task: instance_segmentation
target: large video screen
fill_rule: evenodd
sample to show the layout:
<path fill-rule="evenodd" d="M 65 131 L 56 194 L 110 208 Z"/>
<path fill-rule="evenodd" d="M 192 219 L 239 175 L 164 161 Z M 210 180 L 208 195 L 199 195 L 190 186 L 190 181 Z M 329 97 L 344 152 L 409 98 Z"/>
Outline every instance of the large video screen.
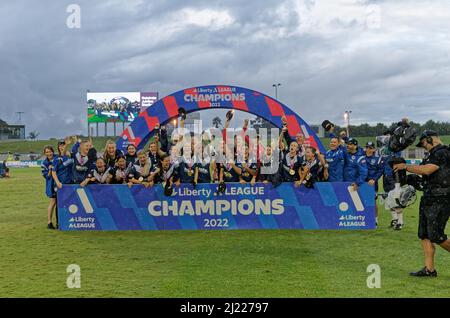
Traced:
<path fill-rule="evenodd" d="M 102 122 L 131 122 L 138 116 L 140 112 L 144 110 L 158 100 L 158 92 L 87 92 L 88 120 L 89 123 Z"/>

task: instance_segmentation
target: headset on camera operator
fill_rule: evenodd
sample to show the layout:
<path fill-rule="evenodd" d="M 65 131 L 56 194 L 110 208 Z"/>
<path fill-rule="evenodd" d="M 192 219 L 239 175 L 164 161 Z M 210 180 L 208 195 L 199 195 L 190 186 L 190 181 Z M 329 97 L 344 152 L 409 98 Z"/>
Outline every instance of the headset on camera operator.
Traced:
<path fill-rule="evenodd" d="M 420 165 L 408 165 L 405 163 L 394 164 L 394 171 L 405 171 L 417 175 L 422 176 L 422 186 L 417 188 L 423 189 L 423 195 L 420 202 L 419 213 L 419 220 L 418 237 L 421 239 L 425 257 L 425 267 L 418 271 L 411 273 L 412 276 L 421 277 L 436 277 L 437 273 L 434 266 L 435 244 L 439 245 L 450 253 L 450 241 L 445 234 L 445 228 L 450 215 L 450 151 L 449 147 L 443 145 L 436 132 L 431 130 L 425 130 L 421 135 L 417 147 L 423 147 L 429 154 Z M 417 178 L 413 178 L 414 182 L 417 187 Z"/>

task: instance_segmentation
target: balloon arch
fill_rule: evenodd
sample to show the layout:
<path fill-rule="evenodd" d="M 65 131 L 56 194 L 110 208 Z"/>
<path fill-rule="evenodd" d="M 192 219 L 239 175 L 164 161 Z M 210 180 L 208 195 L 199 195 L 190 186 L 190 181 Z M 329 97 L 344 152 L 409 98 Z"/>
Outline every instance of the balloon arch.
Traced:
<path fill-rule="evenodd" d="M 139 114 L 139 116 L 127 127 L 117 141 L 117 145 L 118 149 L 124 150 L 128 144 L 133 143 L 138 149 L 142 149 L 153 134 L 154 129 L 157 124 L 163 125 L 178 117 L 178 112 L 179 108 L 184 108 L 187 113 L 210 109 L 233 109 L 251 113 L 260 117 L 271 123 L 281 129 L 282 127 L 281 117 L 286 116 L 290 136 L 294 137 L 300 132 L 304 134 L 306 143 L 307 143 L 324 153 L 325 149 L 317 135 L 305 121 L 288 107 L 282 103 L 262 93 L 245 88 L 233 86 L 219 85 L 211 85 L 184 89 L 169 95 L 159 100 L 154 104 Z"/>

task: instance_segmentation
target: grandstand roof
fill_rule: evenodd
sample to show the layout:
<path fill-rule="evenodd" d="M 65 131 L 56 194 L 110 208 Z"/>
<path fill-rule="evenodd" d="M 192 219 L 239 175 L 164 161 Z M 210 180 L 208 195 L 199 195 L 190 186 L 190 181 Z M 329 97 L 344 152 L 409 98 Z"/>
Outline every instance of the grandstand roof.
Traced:
<path fill-rule="evenodd" d="M 0 127 L 4 127 L 9 125 L 4 121 L 1 119 L 0 120 Z"/>

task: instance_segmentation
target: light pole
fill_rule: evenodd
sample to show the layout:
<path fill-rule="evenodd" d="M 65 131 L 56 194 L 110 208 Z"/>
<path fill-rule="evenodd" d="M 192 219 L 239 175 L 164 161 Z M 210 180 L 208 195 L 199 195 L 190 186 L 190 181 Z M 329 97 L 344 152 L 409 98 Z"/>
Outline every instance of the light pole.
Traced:
<path fill-rule="evenodd" d="M 350 114 L 353 112 L 350 110 L 346 110 L 344 113 L 344 118 L 346 125 L 347 137 L 351 136 L 350 135 L 349 133 L 350 119 Z"/>
<path fill-rule="evenodd" d="M 18 123 L 21 124 L 21 115 L 25 113 L 26 112 L 20 111 L 16 112 L 17 115 L 18 113 Z"/>
<path fill-rule="evenodd" d="M 278 100 L 278 87 L 281 86 L 281 83 L 277 83 L 279 84 L 274 84 L 272 85 L 275 89 L 276 100 Z"/>

